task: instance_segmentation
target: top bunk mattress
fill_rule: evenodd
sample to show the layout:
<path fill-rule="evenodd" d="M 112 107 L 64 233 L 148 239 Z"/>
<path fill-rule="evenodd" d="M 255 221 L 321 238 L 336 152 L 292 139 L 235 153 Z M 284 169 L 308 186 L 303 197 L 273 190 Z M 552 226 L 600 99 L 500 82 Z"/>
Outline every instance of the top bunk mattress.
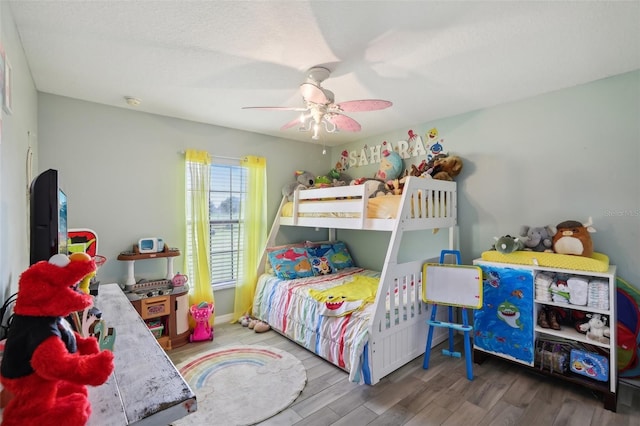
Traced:
<path fill-rule="evenodd" d="M 375 197 L 367 199 L 367 218 L 392 219 L 396 217 L 402 196 L 400 195 L 388 195 L 386 196 Z M 323 217 L 346 218 L 355 218 L 360 217 L 359 213 L 347 211 L 335 211 L 331 212 L 316 212 L 300 213 L 299 217 Z M 286 202 L 282 209 L 281 216 L 286 217 L 292 217 L 294 209 L 294 202 Z M 349 202 L 349 200 L 332 200 L 333 203 Z M 318 201 L 302 201 L 302 203 L 313 203 L 324 202 L 320 200 Z"/>
<path fill-rule="evenodd" d="M 287 225 L 347 229 L 380 230 L 392 230 L 400 220 L 412 229 L 430 229 L 455 226 L 457 222 L 457 195 L 455 182 L 412 177 L 408 177 L 401 195 L 385 195 L 369 198 L 364 184 L 329 188 L 299 189 L 294 193 L 293 202 L 288 202 L 284 199 L 279 213 L 281 225 Z"/>

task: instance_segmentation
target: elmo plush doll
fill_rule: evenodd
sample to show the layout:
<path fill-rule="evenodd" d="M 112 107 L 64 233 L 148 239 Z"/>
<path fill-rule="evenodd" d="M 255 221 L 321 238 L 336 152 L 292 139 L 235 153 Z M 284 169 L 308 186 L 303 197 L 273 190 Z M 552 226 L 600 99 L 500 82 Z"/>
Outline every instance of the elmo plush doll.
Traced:
<path fill-rule="evenodd" d="M 92 296 L 76 291 L 76 284 L 96 271 L 96 264 L 86 253 L 75 253 L 70 256 L 55 255 L 48 261 L 40 261 L 21 274 L 14 312 L 15 316 L 8 334 L 0 371 L 2 384 L 13 396 L 3 412 L 3 426 L 18 425 L 83 425 L 88 421 L 91 411 L 86 385 L 98 386 L 105 382 L 113 370 L 113 354 L 109 351 L 100 351 L 97 339 L 93 337 L 84 338 L 72 329 L 64 318 L 72 312 L 81 311 L 92 305 Z"/>

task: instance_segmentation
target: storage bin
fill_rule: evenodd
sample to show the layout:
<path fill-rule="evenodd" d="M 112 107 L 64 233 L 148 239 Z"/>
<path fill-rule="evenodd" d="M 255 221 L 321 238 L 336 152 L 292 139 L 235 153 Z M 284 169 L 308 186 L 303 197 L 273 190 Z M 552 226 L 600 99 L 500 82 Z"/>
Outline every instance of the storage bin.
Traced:
<path fill-rule="evenodd" d="M 164 325 L 160 324 L 155 325 L 147 324 L 150 330 L 156 339 L 160 338 L 162 335 L 164 329 Z"/>

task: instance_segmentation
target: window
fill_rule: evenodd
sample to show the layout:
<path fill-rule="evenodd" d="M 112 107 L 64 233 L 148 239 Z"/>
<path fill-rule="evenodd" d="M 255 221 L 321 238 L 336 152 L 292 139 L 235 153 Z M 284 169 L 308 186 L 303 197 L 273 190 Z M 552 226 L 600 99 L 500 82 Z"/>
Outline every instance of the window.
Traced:
<path fill-rule="evenodd" d="M 242 278 L 243 252 L 243 233 L 244 229 L 241 212 L 246 193 L 246 168 L 237 165 L 219 164 L 211 164 L 210 169 L 209 208 L 209 262 L 211 282 L 214 289 L 235 286 L 236 282 Z M 188 173 L 187 175 L 187 189 L 191 188 Z M 186 235 L 192 235 L 189 231 Z"/>
<path fill-rule="evenodd" d="M 243 224 L 241 218 L 241 207 L 246 191 L 246 172 L 243 167 L 237 166 L 219 165 L 211 165 L 211 179 L 209 199 L 210 219 L 210 268 L 212 285 L 233 284 L 240 278 L 243 250 Z"/>

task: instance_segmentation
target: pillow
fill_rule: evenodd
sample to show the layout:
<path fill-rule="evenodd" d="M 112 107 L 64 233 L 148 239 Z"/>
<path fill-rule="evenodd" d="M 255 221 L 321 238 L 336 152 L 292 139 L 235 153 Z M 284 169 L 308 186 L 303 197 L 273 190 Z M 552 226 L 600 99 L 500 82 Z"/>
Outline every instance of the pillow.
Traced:
<path fill-rule="evenodd" d="M 344 242 L 339 241 L 334 243 L 332 247 L 334 254 L 329 258 L 338 271 L 339 270 L 349 267 L 353 267 L 354 263 L 352 258 Z"/>
<path fill-rule="evenodd" d="M 284 279 L 293 279 L 313 276 L 314 275 L 308 255 L 305 247 L 302 246 L 290 245 L 268 251 L 268 257 L 271 264 L 277 277 Z"/>
<path fill-rule="evenodd" d="M 333 244 L 330 242 L 317 242 L 319 243 L 305 242 L 305 246 L 310 257 L 318 257 L 325 256 L 328 251 L 333 249 Z"/>
<path fill-rule="evenodd" d="M 337 269 L 330 260 L 334 253 L 332 249 L 328 249 L 322 256 L 313 256 L 309 255 L 309 258 L 313 272 L 314 276 L 326 275 L 331 274 L 337 271 Z"/>
<path fill-rule="evenodd" d="M 293 247 L 304 247 L 304 243 L 289 243 L 291 244 L 278 245 L 280 246 L 267 247 L 266 250 L 267 255 L 265 265 L 265 273 L 272 275 L 276 275 L 272 264 L 269 257 L 269 253 L 286 248 Z"/>

